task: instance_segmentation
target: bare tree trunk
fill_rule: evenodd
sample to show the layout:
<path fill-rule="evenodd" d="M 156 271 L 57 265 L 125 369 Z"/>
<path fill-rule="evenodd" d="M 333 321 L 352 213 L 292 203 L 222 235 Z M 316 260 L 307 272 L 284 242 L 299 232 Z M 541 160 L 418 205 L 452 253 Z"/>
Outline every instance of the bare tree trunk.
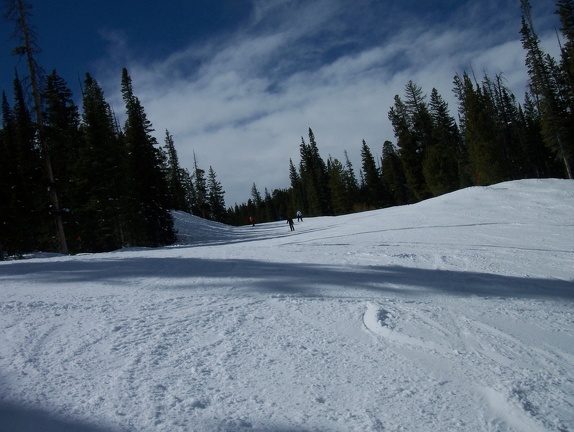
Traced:
<path fill-rule="evenodd" d="M 68 254 L 68 250 L 56 187 L 48 145 L 45 138 L 43 123 L 43 115 L 40 94 L 37 77 L 36 64 L 34 60 L 34 54 L 30 37 L 30 31 L 26 19 L 25 9 L 23 0 L 17 0 L 20 28 L 24 40 L 24 44 L 23 48 L 27 57 L 28 68 L 29 70 L 32 88 L 36 120 L 40 143 L 46 167 L 46 173 L 48 177 L 49 184 L 48 191 L 53 210 L 58 239 L 60 246 L 60 252 L 63 254 Z"/>

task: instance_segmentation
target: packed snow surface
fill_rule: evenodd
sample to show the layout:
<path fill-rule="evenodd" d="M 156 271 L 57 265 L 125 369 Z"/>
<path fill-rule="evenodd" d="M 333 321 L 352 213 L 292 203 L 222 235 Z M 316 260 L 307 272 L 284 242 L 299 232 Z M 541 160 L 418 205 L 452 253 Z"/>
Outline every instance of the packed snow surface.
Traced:
<path fill-rule="evenodd" d="M 177 246 L 155 249 L 127 249 L 110 253 L 69 256 L 39 256 L 0 263 L 0 430 L 7 431 L 419 431 L 574 431 L 574 180 L 527 180 L 462 190 L 413 205 L 337 217 L 305 218 L 291 233 L 285 221 L 240 227 L 216 224 L 179 212 L 174 214 L 180 238 Z"/>

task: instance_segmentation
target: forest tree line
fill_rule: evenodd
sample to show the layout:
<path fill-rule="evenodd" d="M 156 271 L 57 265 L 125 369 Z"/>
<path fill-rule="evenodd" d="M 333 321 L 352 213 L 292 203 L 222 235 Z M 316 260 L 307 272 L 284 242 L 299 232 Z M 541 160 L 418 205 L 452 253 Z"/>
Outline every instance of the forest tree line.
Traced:
<path fill-rule="evenodd" d="M 83 80 L 81 112 L 65 80 L 54 71 L 46 77 L 37 63 L 37 36 L 29 29 L 30 5 L 21 0 L 10 0 L 7 14 L 21 43 L 13 52 L 26 58 L 29 75 L 24 80 L 15 74 L 12 104 L 2 92 L 2 126 L 0 130 L 0 258 L 41 250 L 67 253 L 107 251 L 130 246 L 159 246 L 174 243 L 176 235 L 170 210 L 183 210 L 204 218 L 236 225 L 245 225 L 252 215 L 258 223 L 293 215 L 297 209 L 309 216 L 335 215 L 411 203 L 473 185 L 485 185 L 522 178 L 562 177 L 572 178 L 574 143 L 574 1 L 560 0 L 557 5 L 563 43 L 559 62 L 543 52 L 532 22 L 529 1 L 522 0 L 522 38 L 531 85 L 522 105 L 518 103 L 501 76 L 477 78 L 467 72 L 454 77 L 454 90 L 459 104 L 456 118 L 435 88 L 429 96 L 413 82 L 407 83 L 403 96 L 396 95 L 388 115 L 397 142 L 385 141 L 378 160 L 364 140 L 361 144 L 361 165 L 357 176 L 345 151 L 344 159 L 322 158 L 312 129 L 300 140 L 300 162 L 288 161 L 290 188 L 260 192 L 254 182 L 248 202 L 226 209 L 223 188 L 212 168 L 201 170 L 196 157 L 191 170 L 180 166 L 172 134 L 166 131 L 163 146 L 152 136 L 153 128 L 135 92 L 127 69 L 122 70 L 121 85 L 126 121 L 120 125 L 98 82 L 88 73 Z"/>
<path fill-rule="evenodd" d="M 125 108 L 125 124 L 120 125 L 111 106 L 106 102 L 103 89 L 91 75 L 87 73 L 82 84 L 82 109 L 75 105 L 72 93 L 65 80 L 54 71 L 46 76 L 37 61 L 40 50 L 37 37 L 31 24 L 31 5 L 23 0 L 9 0 L 5 17 L 14 25 L 17 43 L 14 54 L 24 58 L 28 73 L 24 80 L 16 72 L 13 84 L 14 102 L 10 104 L 4 90 L 2 94 L 2 123 L 0 131 L 0 259 L 36 251 L 53 251 L 68 253 L 109 251 L 123 247 L 159 246 L 172 244 L 176 238 L 171 210 L 182 210 L 215 220 L 225 221 L 226 210 L 223 190 L 211 166 L 207 173 L 199 167 L 195 157 L 193 172 L 180 166 L 172 135 L 166 130 L 164 146 L 152 135 L 153 127 L 133 89 L 132 80 L 126 68 L 122 70 L 121 91 Z"/>
<path fill-rule="evenodd" d="M 381 158 L 377 160 L 364 140 L 361 145 L 361 163 L 358 179 L 345 151 L 343 160 L 321 157 L 313 131 L 309 128 L 308 139 L 301 137 L 300 160 L 298 166 L 289 160 L 290 188 L 271 192 L 265 189 L 263 197 L 254 183 L 248 202 L 228 210 L 230 222 L 238 225 L 245 224 L 251 215 L 260 221 L 271 221 L 294 215 L 298 209 L 308 216 L 337 215 L 359 211 L 413 203 L 473 185 L 488 185 L 504 181 L 528 178 L 573 178 L 574 160 L 574 2 L 569 0 L 556 1 L 556 12 L 560 18 L 562 40 L 560 61 L 543 52 L 531 16 L 531 6 L 528 0 L 521 0 L 522 15 L 521 40 L 526 53 L 526 64 L 530 80 L 524 101 L 521 105 L 505 83 L 503 75 L 477 77 L 467 72 L 454 76 L 453 88 L 458 104 L 458 112 L 453 115 L 445 101 L 435 88 L 428 96 L 422 88 L 411 81 L 406 84 L 403 96 L 397 95 L 388 114 L 397 142 L 385 141 L 382 145 Z"/>

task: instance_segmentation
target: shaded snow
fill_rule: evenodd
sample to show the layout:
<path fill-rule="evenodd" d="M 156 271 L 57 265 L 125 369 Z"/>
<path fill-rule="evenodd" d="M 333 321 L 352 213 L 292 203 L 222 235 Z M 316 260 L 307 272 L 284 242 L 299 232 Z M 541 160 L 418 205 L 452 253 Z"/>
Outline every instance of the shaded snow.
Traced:
<path fill-rule="evenodd" d="M 414 205 L 337 217 L 305 218 L 292 233 L 284 221 L 245 227 L 230 227 L 175 212 L 180 244 L 172 247 L 63 257 L 43 257 L 0 263 L 0 430 L 180 431 L 574 431 L 574 180 L 528 180 L 466 189 Z"/>

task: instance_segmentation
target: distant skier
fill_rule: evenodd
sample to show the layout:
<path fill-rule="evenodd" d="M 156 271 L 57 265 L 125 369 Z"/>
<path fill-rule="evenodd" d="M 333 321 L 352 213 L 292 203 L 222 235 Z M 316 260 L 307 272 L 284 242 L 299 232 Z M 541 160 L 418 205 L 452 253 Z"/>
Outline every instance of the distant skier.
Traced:
<path fill-rule="evenodd" d="M 291 217 L 287 217 L 287 223 L 289 224 L 291 232 L 295 230 L 294 226 L 294 222 L 292 218 Z"/>
<path fill-rule="evenodd" d="M 249 223 L 253 226 L 255 226 L 254 219 L 253 215 L 252 217 L 251 215 L 249 218 Z"/>
<path fill-rule="evenodd" d="M 297 221 L 299 222 L 303 222 L 302 213 L 299 209 L 296 213 L 297 217 Z"/>

